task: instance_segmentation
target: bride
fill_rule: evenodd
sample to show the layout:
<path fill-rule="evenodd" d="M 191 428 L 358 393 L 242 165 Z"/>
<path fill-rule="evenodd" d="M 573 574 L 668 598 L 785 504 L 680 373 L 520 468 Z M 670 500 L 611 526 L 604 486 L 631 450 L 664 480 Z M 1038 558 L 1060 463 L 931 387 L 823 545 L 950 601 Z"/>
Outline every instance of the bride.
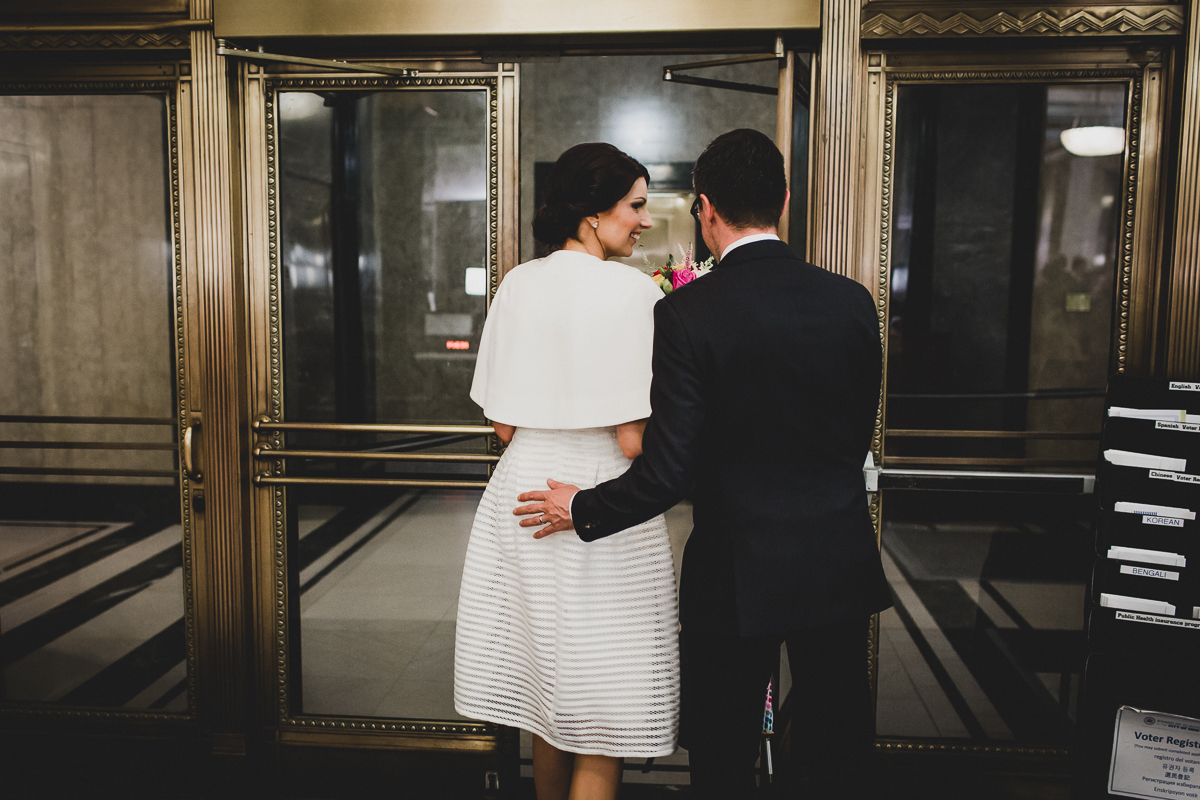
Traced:
<path fill-rule="evenodd" d="M 563 152 L 549 175 L 545 202 L 532 223 L 535 238 L 555 249 L 549 256 L 519 265 L 506 275 L 492 303 L 483 332 L 471 394 L 507 446 L 476 512 L 462 578 L 455 651 L 455 708 L 461 715 L 528 730 L 533 736 L 533 768 L 538 800 L 586 800 L 617 797 L 624 757 L 661 757 L 675 750 L 679 688 L 675 575 L 663 516 L 590 544 L 571 534 L 535 540 L 512 514 L 518 494 L 544 487 L 552 475 L 586 488 L 623 473 L 641 450 L 641 434 L 650 411 L 652 308 L 663 294 L 646 274 L 607 258 L 630 256 L 641 233 L 652 225 L 646 206 L 648 173 L 642 165 L 610 144 L 586 143 Z"/>

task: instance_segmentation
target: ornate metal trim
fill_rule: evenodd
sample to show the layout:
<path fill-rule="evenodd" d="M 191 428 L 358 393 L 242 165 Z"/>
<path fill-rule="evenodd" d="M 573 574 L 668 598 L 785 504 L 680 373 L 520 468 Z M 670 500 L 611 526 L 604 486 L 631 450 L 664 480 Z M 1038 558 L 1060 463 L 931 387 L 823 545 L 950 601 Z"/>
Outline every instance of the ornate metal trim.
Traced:
<path fill-rule="evenodd" d="M 981 744 L 963 744 L 956 740 L 929 740 L 921 742 L 902 740 L 881 739 L 875 742 L 875 751 L 887 753 L 914 752 L 929 753 L 996 755 L 1015 755 L 1029 757 L 1044 757 L 1057 760 L 1066 758 L 1071 754 L 1067 748 L 1027 748 L 1016 746 Z"/>
<path fill-rule="evenodd" d="M 268 77 L 264 82 L 268 219 L 270 376 L 267 422 L 283 422 L 280 253 L 279 210 L 278 95 L 280 91 L 388 89 L 486 90 L 488 94 L 488 209 L 489 304 L 499 284 L 499 112 L 498 100 L 500 75 L 486 75 L 412 77 Z M 494 735 L 497 727 L 489 723 L 410 721 L 293 715 L 291 710 L 289 645 L 285 486 L 271 486 L 269 494 L 272 512 L 274 599 L 273 605 L 276 720 L 279 725 L 295 729 L 337 730 L 374 732 Z M 282 432 L 273 433 L 271 448 L 283 448 Z M 271 463 L 270 475 L 283 475 L 283 461 Z"/>
<path fill-rule="evenodd" d="M 411 721 L 391 722 L 380 719 L 344 718 L 288 717 L 280 720 L 281 723 L 293 728 L 325 730 L 412 733 L 491 735 L 497 731 L 494 725 L 481 723 L 453 723 L 433 721 Z"/>
<path fill-rule="evenodd" d="M 105 31 L 41 31 L 25 33 L 8 32 L 0 33 L 0 51 L 15 50 L 186 50 L 191 49 L 188 30 L 145 30 L 131 31 L 109 30 Z"/>
<path fill-rule="evenodd" d="M 174 420 L 179 432 L 187 425 L 186 311 L 184 300 L 184 281 L 178 117 L 178 81 L 173 78 L 153 81 L 83 80 L 8 83 L 0 83 L 0 95 L 104 93 L 141 94 L 159 94 L 166 100 L 170 214 L 173 280 L 171 287 L 174 321 L 174 336 L 176 375 Z M 185 643 L 186 651 L 188 709 L 181 713 L 105 708 L 57 708 L 51 705 L 31 706 L 11 706 L 0 708 L 0 716 L 103 719 L 143 722 L 166 722 L 193 721 L 197 718 L 195 652 L 194 530 L 191 509 L 192 484 L 181 464 L 177 466 L 180 482 Z"/>
<path fill-rule="evenodd" d="M 861 28 L 862 38 L 966 37 L 1089 36 L 1180 35 L 1184 29 L 1183 5 L 1149 5 L 1145 6 L 1098 6 L 1082 9 L 1067 7 L 1040 7 L 1018 8 L 997 12 L 992 8 L 977 8 L 958 11 L 951 9 L 930 12 L 924 9 L 902 8 L 872 15 L 864 19 Z"/>

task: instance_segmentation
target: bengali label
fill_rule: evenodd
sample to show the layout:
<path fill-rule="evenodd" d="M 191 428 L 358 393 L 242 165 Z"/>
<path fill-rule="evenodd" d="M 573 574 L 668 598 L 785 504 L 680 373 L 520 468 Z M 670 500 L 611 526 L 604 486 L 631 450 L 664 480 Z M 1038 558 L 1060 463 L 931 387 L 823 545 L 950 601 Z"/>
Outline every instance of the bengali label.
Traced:
<path fill-rule="evenodd" d="M 1177 581 L 1179 580 L 1179 572 L 1165 570 L 1156 568 L 1128 565 L 1123 565 L 1119 568 L 1121 573 L 1133 576 L 1145 577 Z"/>
<path fill-rule="evenodd" d="M 1184 527 L 1184 520 L 1172 517 L 1161 517 L 1150 515 L 1142 515 L 1142 524 L 1181 528 Z"/>

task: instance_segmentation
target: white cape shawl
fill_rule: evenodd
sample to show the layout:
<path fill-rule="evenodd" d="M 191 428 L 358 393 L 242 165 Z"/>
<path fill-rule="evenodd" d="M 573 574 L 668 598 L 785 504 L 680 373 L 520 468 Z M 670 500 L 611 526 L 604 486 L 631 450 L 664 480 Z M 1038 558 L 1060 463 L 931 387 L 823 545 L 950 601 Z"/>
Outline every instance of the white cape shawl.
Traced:
<path fill-rule="evenodd" d="M 649 417 L 654 304 L 663 297 L 661 290 L 641 271 L 618 262 L 603 261 L 585 253 L 563 250 L 516 267 L 505 276 L 491 304 L 482 335 L 470 396 L 491 420 L 519 427 L 550 429 L 577 429 L 609 426 Z"/>

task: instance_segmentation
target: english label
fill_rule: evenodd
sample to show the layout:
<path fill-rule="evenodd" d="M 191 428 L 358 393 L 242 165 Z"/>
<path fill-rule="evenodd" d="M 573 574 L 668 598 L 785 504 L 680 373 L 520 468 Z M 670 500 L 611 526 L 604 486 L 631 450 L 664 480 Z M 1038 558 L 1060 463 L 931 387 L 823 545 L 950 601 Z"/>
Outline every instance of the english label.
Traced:
<path fill-rule="evenodd" d="M 1169 390 L 1196 391 L 1200 391 L 1200 383 L 1186 382 L 1177 382 L 1171 381 L 1169 384 Z"/>

